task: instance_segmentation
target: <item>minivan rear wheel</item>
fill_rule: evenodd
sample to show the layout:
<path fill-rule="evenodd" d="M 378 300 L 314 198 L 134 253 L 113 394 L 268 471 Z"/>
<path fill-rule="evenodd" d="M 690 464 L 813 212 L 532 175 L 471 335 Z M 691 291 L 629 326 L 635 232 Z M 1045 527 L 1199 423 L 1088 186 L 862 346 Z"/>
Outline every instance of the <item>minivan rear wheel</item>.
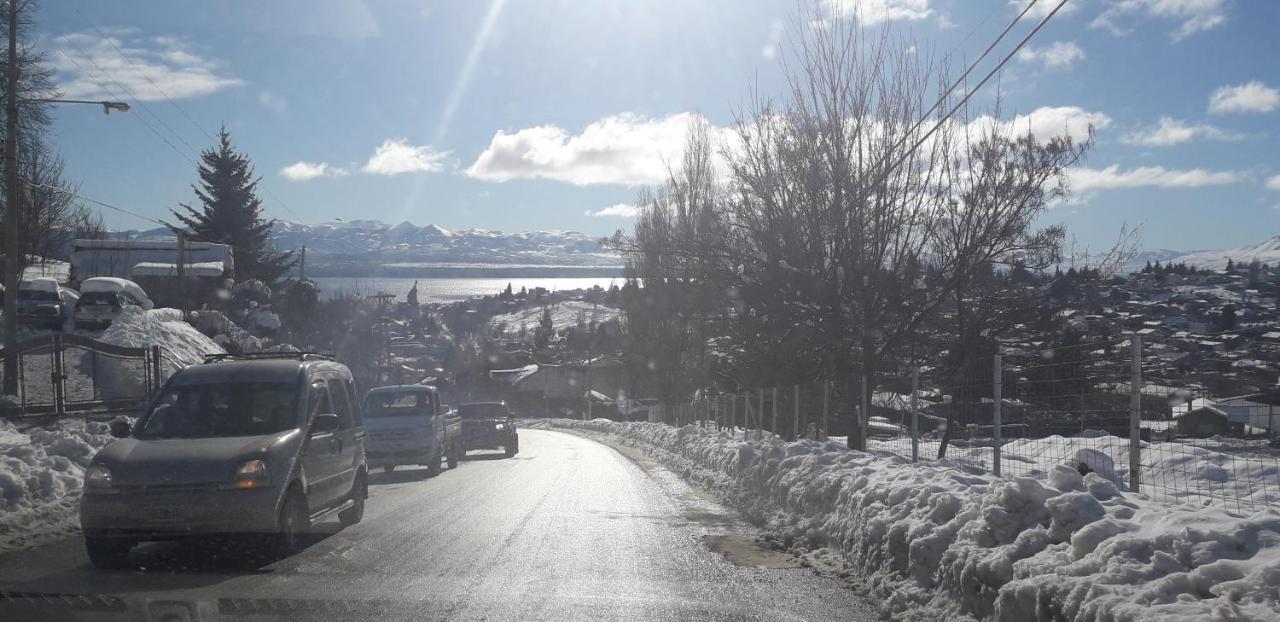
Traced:
<path fill-rule="evenodd" d="M 339 513 L 339 521 L 345 527 L 353 526 L 361 521 L 363 516 L 367 494 L 367 483 L 364 473 L 360 472 L 357 476 L 351 490 L 350 497 L 354 504 L 352 507 Z"/>
<path fill-rule="evenodd" d="M 132 539 L 85 536 L 86 551 L 91 562 L 95 566 L 101 568 L 118 568 L 123 566 L 127 560 L 128 555 L 135 543 Z"/>

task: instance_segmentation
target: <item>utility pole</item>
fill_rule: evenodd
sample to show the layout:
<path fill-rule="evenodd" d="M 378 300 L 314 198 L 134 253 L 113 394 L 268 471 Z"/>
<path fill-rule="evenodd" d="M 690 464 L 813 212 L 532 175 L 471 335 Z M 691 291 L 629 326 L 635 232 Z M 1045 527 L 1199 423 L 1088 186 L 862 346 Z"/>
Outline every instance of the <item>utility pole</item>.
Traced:
<path fill-rule="evenodd" d="M 6 78 L 7 87 L 6 110 L 5 160 L 6 206 L 5 233 L 4 318 L 5 331 L 4 366 L 4 394 L 16 396 L 18 392 L 17 321 L 16 299 L 20 280 L 20 254 L 18 228 L 20 192 L 18 186 L 17 162 L 18 118 L 18 77 L 17 48 L 18 26 L 18 0 L 8 0 L 8 50 Z"/>
<path fill-rule="evenodd" d="M 306 248 L 305 244 L 301 246 L 300 263 L 300 276 L 299 280 L 306 280 L 305 271 Z"/>
<path fill-rule="evenodd" d="M 178 229 L 175 230 L 177 246 L 176 273 L 179 296 L 179 303 L 184 321 L 188 319 L 185 275 L 186 271 L 185 261 L 186 247 L 186 235 L 184 231 Z"/>

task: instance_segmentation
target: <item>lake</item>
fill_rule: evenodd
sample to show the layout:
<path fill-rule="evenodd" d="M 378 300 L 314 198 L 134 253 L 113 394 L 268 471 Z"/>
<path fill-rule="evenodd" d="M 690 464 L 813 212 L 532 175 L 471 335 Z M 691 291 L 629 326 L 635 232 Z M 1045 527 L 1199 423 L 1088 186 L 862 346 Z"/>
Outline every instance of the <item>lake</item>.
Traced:
<path fill-rule="evenodd" d="M 358 277 L 317 277 L 313 279 L 320 289 L 321 299 L 330 299 L 344 292 L 365 295 L 384 293 L 393 295 L 403 301 L 416 280 L 418 284 L 418 297 L 420 302 L 449 302 L 499 293 L 510 283 L 514 291 L 518 292 L 523 287 L 530 289 L 541 287 L 551 291 L 586 289 L 597 285 L 606 289 L 612 284 L 623 285 L 622 277 L 552 277 L 416 278 Z"/>

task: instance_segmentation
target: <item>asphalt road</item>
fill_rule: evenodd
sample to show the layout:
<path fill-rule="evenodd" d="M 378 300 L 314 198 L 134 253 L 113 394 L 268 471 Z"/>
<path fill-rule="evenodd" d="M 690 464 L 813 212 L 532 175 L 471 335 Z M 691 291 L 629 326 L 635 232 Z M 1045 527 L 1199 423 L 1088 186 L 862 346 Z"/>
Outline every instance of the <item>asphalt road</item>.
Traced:
<path fill-rule="evenodd" d="M 320 526 L 311 546 L 290 558 L 261 563 L 229 544 L 157 543 L 135 548 L 136 570 L 102 571 L 90 567 L 77 537 L 0 557 L 0 619 L 186 620 L 205 619 L 266 620 L 429 619 L 474 620 L 620 619 L 637 620 L 874 620 L 874 610 L 852 590 L 754 542 L 755 531 L 737 516 L 654 463 L 581 437 L 549 431 L 521 430 L 521 453 L 511 460 L 495 454 L 475 454 L 457 469 L 429 478 L 419 469 L 374 475 L 364 521 L 344 530 L 335 523 Z"/>

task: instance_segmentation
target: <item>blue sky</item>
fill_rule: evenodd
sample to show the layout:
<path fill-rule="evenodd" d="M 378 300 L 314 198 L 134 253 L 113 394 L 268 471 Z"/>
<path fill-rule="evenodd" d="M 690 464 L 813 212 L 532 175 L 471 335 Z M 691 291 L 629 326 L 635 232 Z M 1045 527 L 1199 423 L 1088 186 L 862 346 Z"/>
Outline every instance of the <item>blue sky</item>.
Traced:
<path fill-rule="evenodd" d="M 257 167 L 269 216 L 306 222 L 361 218 L 438 224 L 447 228 L 570 229 L 602 234 L 631 225 L 625 209 L 642 185 L 660 179 L 664 158 L 675 157 L 688 119 L 697 113 L 724 127 L 747 105 L 753 83 L 764 95 L 779 95 L 794 17 L 809 2 L 720 0 L 440 0 L 371 2 L 328 0 L 216 3 L 177 0 L 92 3 L 44 1 L 36 30 L 66 96 L 128 100 L 132 112 L 107 116 L 87 106 L 58 108 L 54 138 L 82 194 L 156 218 L 192 196 L 193 161 L 223 122 Z M 1097 145 L 1073 177 L 1074 198 L 1050 211 L 1047 221 L 1065 224 L 1082 246 L 1098 248 L 1113 240 L 1121 222 L 1143 226 L 1143 247 L 1187 250 L 1239 246 L 1280 233 L 1280 47 L 1280 3 L 1268 0 L 1072 0 L 977 100 L 989 107 L 999 91 L 1005 115 L 1052 127 L 1096 127 Z M 1020 9 L 1020 2 L 992 0 L 830 0 L 849 19 L 907 33 L 923 52 L 972 60 Z M 113 228 L 143 228 L 149 224 L 109 211 L 103 214 Z M 1058 0 L 1040 0 L 1031 16 L 1054 6 Z"/>

